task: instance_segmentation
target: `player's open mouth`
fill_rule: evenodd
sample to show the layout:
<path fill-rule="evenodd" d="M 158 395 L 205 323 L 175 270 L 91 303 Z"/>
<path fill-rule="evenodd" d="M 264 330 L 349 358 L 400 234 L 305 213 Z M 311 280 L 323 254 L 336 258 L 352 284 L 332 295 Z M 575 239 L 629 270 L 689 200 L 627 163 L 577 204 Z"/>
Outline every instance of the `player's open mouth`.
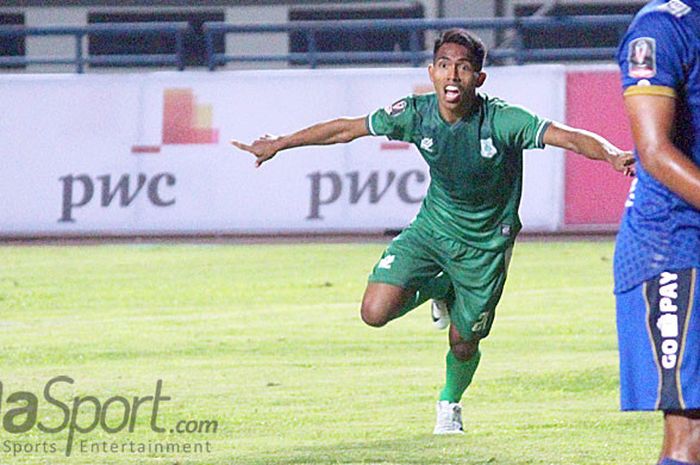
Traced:
<path fill-rule="evenodd" d="M 444 88 L 445 98 L 448 103 L 455 103 L 459 102 L 461 95 L 461 90 L 457 86 L 449 85 Z"/>

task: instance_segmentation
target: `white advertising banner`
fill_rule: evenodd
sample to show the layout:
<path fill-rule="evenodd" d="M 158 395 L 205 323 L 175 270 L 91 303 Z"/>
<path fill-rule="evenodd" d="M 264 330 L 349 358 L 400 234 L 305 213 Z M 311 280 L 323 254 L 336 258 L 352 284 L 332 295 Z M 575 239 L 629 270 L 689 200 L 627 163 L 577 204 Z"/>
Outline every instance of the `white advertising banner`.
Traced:
<path fill-rule="evenodd" d="M 228 145 L 231 138 L 248 142 L 265 133 L 283 134 L 332 117 L 364 115 L 411 93 L 430 90 L 426 69 L 381 69 L 158 73 L 130 75 L 80 75 L 0 76 L 0 196 L 0 235 L 160 234 L 231 233 L 372 232 L 405 227 L 418 210 L 429 181 L 427 168 L 414 147 L 369 136 L 345 145 L 300 148 L 281 153 L 276 159 L 255 170 L 253 157 Z M 562 121 L 564 113 L 565 69 L 557 65 L 491 69 L 484 91 L 525 106 L 543 116 Z M 521 213 L 526 230 L 556 230 L 561 223 L 563 191 L 563 155 L 556 149 L 526 153 L 524 195 Z"/>

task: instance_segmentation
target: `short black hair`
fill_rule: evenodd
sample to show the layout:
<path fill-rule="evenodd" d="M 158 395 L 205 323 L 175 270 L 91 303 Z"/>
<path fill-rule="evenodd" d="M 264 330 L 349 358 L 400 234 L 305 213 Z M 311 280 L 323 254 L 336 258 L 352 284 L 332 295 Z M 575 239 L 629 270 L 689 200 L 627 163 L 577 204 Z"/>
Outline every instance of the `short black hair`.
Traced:
<path fill-rule="evenodd" d="M 481 39 L 475 35 L 461 28 L 454 28 L 443 31 L 435 41 L 433 52 L 433 60 L 437 59 L 437 53 L 440 47 L 447 43 L 454 43 L 465 47 L 469 52 L 469 61 L 475 71 L 482 71 L 486 57 L 486 49 Z"/>

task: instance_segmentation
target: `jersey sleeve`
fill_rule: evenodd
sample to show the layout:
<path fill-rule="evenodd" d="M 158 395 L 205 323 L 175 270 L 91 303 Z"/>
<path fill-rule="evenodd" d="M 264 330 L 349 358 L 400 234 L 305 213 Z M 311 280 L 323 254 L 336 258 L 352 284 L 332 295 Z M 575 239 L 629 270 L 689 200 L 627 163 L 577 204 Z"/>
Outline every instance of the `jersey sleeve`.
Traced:
<path fill-rule="evenodd" d="M 523 150 L 539 148 L 544 148 L 544 134 L 551 121 L 536 115 L 524 108 L 516 105 L 508 105 L 500 109 L 494 121 L 494 130 L 500 140 L 505 141 L 508 146 L 519 150 Z"/>
<path fill-rule="evenodd" d="M 683 44 L 683 37 L 679 28 L 678 19 L 669 13 L 661 11 L 652 11 L 637 18 L 628 31 L 618 51 L 618 60 L 620 67 L 624 95 L 642 94 L 675 97 L 684 80 L 683 62 L 686 48 Z"/>
<path fill-rule="evenodd" d="M 398 140 L 410 142 L 414 127 L 415 105 L 414 99 L 410 97 L 406 97 L 386 107 L 378 109 L 367 116 L 366 121 L 366 125 L 370 134 L 376 136 L 385 136 L 392 140 Z"/>

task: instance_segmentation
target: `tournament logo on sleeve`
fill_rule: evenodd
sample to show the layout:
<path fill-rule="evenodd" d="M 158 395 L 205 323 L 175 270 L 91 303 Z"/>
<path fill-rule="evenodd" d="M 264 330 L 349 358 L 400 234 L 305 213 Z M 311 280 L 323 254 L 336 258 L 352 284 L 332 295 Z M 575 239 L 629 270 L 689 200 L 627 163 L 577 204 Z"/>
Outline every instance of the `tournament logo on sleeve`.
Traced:
<path fill-rule="evenodd" d="M 666 11 L 670 13 L 676 17 L 680 18 L 688 14 L 692 11 L 692 8 L 687 5 L 679 0 L 672 0 L 656 8 L 660 11 Z"/>
<path fill-rule="evenodd" d="M 396 102 L 391 105 L 384 108 L 384 111 L 389 115 L 393 117 L 398 116 L 406 110 L 407 106 L 407 100 L 403 99 Z"/>
<path fill-rule="evenodd" d="M 630 77 L 641 79 L 646 78 L 650 78 L 656 75 L 656 44 L 655 39 L 648 37 L 643 37 L 633 40 L 629 45 L 629 51 L 628 60 L 629 66 L 628 73 Z"/>

